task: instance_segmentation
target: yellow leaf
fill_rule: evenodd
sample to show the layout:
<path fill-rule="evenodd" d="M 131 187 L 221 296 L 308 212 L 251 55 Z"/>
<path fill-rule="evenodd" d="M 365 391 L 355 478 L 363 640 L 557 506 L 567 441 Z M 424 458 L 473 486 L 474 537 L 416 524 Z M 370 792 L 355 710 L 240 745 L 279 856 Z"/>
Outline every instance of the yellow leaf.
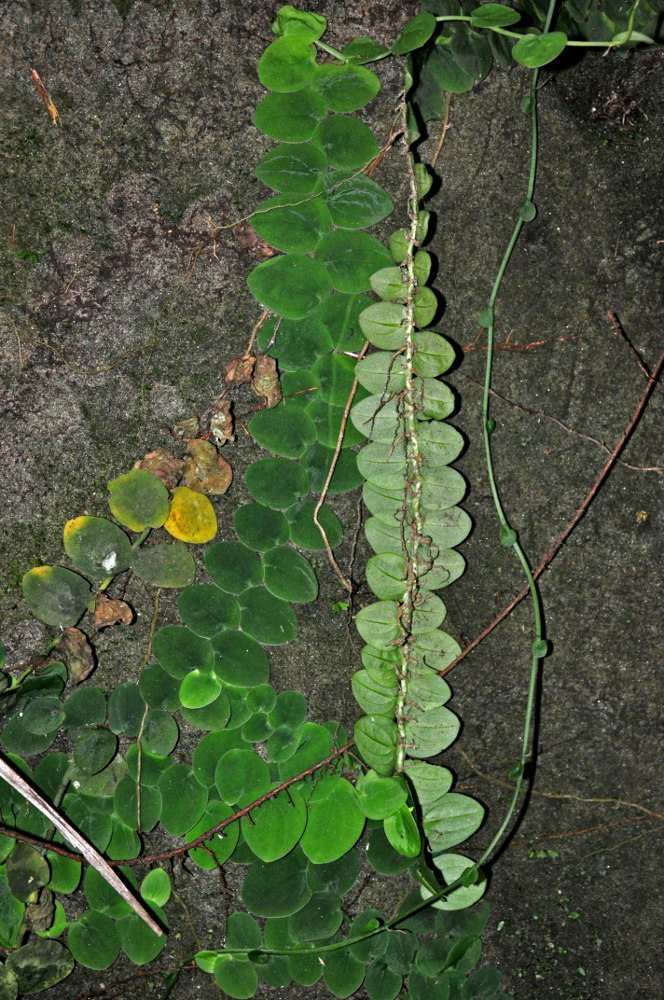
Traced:
<path fill-rule="evenodd" d="M 210 541 L 215 535 L 217 531 L 217 521 L 214 509 L 209 499 L 205 496 L 185 486 L 179 486 L 174 489 L 169 515 L 164 524 L 164 528 L 174 537 L 185 542 L 200 544 Z"/>

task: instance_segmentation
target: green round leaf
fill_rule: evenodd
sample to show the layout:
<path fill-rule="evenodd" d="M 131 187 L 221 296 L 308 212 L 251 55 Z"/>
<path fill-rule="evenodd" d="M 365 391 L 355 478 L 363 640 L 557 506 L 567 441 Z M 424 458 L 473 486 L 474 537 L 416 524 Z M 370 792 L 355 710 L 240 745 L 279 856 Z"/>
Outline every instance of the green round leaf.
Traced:
<path fill-rule="evenodd" d="M 216 676 L 226 683 L 243 687 L 249 687 L 266 683 L 269 679 L 270 671 L 268 659 L 261 645 L 254 638 L 242 631 L 222 632 L 213 638 L 212 643 L 215 656 L 214 672 Z"/>
<path fill-rule="evenodd" d="M 214 655 L 209 640 L 196 634 L 184 626 L 169 625 L 161 628 L 155 634 L 153 644 L 153 652 L 163 668 L 176 679 L 182 680 L 190 670 L 197 669 L 210 672 L 214 662 Z M 207 552 L 211 551 L 217 547 L 212 546 Z M 109 705 L 109 722 L 110 720 L 110 703 Z"/>
<path fill-rule="evenodd" d="M 335 350 L 357 353 L 362 349 L 365 339 L 362 334 L 359 323 L 359 315 L 366 306 L 372 301 L 365 295 L 357 293 L 343 294 L 337 292 L 330 295 L 317 309 L 315 314 L 317 318 L 323 322 L 328 330 Z"/>
<path fill-rule="evenodd" d="M 292 939 L 298 943 L 303 942 L 330 939 L 340 927 L 343 917 L 340 906 L 340 900 L 337 894 L 325 892 L 314 892 L 305 906 L 290 917 L 289 922 L 289 932 Z"/>
<path fill-rule="evenodd" d="M 366 856 L 370 864 L 378 873 L 390 875 L 394 875 L 404 871 L 411 867 L 414 860 L 405 856 L 396 851 L 388 841 L 381 826 L 371 831 Z"/>
<path fill-rule="evenodd" d="M 458 717 L 444 706 L 419 713 L 413 712 L 406 723 L 406 739 L 409 746 L 408 755 L 415 758 L 427 758 L 439 753 L 453 742 L 457 737 L 460 727 L 460 723 Z"/>
<path fill-rule="evenodd" d="M 252 863 L 246 874 L 242 890 L 243 901 L 248 910 L 259 916 L 272 917 L 288 916 L 300 909 L 311 898 L 311 893 L 306 884 L 307 861 L 302 851 L 297 848 L 284 857 L 273 862 L 256 861 Z"/>
<path fill-rule="evenodd" d="M 338 230 L 320 240 L 314 253 L 315 258 L 329 273 L 335 288 L 342 292 L 351 293 L 363 292 L 369 290 L 371 286 L 370 279 L 374 272 L 390 264 L 390 255 L 386 247 L 375 237 L 365 232 L 346 230 Z"/>
<path fill-rule="evenodd" d="M 183 707 L 194 709 L 204 707 L 215 701 L 221 690 L 222 684 L 213 673 L 194 670 L 187 674 L 179 687 L 179 698 Z"/>
<path fill-rule="evenodd" d="M 329 109 L 338 112 L 347 112 L 357 110 L 373 99 L 380 89 L 380 81 L 374 73 L 364 68 L 347 63 L 341 64 L 330 63 L 320 66 L 311 86 L 323 96 Z"/>
<path fill-rule="evenodd" d="M 365 977 L 365 965 L 353 956 L 349 949 L 338 950 L 326 954 L 323 976 L 328 989 L 337 997 L 343 998 L 351 996 L 358 990 Z"/>
<path fill-rule="evenodd" d="M 162 481 L 156 476 L 144 470 L 136 468 L 108 483 L 108 489 L 110 493 L 109 506 L 114 517 L 133 531 L 139 532 L 149 527 L 157 528 L 163 525 L 169 515 L 169 503 L 168 492 Z"/>
<path fill-rule="evenodd" d="M 65 719 L 64 706 L 58 697 L 47 695 L 30 700 L 19 716 L 27 732 L 37 736 L 44 736 L 57 730 Z"/>
<path fill-rule="evenodd" d="M 326 18 L 314 13 L 300 10 L 289 4 L 280 8 L 272 29 L 277 35 L 293 35 L 301 39 L 311 42 L 318 40 L 325 32 L 327 24 Z"/>
<path fill-rule="evenodd" d="M 380 775 L 375 770 L 369 770 L 358 779 L 356 786 L 359 803 L 365 815 L 371 820 L 382 820 L 398 811 L 406 802 L 408 795 L 408 791 L 403 779 L 396 777 L 388 777 Z"/>
<path fill-rule="evenodd" d="M 140 729 L 146 707 L 137 685 L 131 682 L 123 682 L 114 688 L 109 698 L 108 707 L 108 724 L 112 732 L 118 734 L 122 733 L 131 737 L 136 736 Z"/>
<path fill-rule="evenodd" d="M 69 949 L 75 960 L 85 967 L 101 970 L 108 968 L 117 959 L 120 948 L 120 941 L 115 922 L 108 916 L 93 909 L 83 913 L 78 921 L 69 924 L 67 937 Z"/>
<path fill-rule="evenodd" d="M 346 229 L 360 229 L 374 225 L 391 214 L 394 208 L 391 197 L 373 180 L 363 175 L 358 175 L 353 171 L 334 171 L 325 178 L 326 191 L 325 202 L 334 225 Z"/>
<path fill-rule="evenodd" d="M 127 751 L 126 760 L 128 773 L 136 781 L 138 777 L 139 758 L 141 770 L 141 783 L 155 787 L 162 773 L 174 763 L 169 755 L 158 755 L 147 751 L 141 742 L 140 753 L 138 743 L 134 743 Z"/>
<path fill-rule="evenodd" d="M 446 897 L 431 904 L 435 909 L 450 910 L 465 909 L 471 906 L 481 898 L 486 888 L 486 877 L 482 872 L 477 882 L 469 887 L 461 886 Z M 436 865 L 448 885 L 460 878 L 464 871 L 472 867 L 473 863 L 469 858 L 455 854 L 442 854 L 436 858 Z M 425 887 L 421 885 L 420 892 L 423 899 L 428 899 L 433 894 Z"/>
<path fill-rule="evenodd" d="M 146 717 L 142 734 L 141 741 L 143 748 L 156 755 L 163 756 L 170 754 L 177 744 L 179 736 L 179 730 L 176 722 L 171 714 L 160 709 L 151 709 Z"/>
<path fill-rule="evenodd" d="M 280 192 L 289 191 L 300 195 L 312 193 L 317 187 L 321 176 L 327 168 L 327 161 L 323 153 L 311 144 L 304 143 L 283 143 L 266 153 L 259 162 L 255 170 L 256 177 L 270 188 Z"/>
<path fill-rule="evenodd" d="M 260 642 L 269 645 L 280 645 L 290 642 L 297 633 L 297 621 L 294 610 L 289 603 L 274 596 L 264 587 L 255 587 L 243 592 L 239 597 L 242 630 Z"/>
<path fill-rule="evenodd" d="M 307 808 L 302 792 L 296 787 L 288 791 L 284 791 L 274 798 L 266 801 L 251 813 L 251 821 L 247 816 L 242 819 L 242 832 L 247 843 L 255 855 L 265 862 L 272 862 L 287 855 L 299 841 L 307 823 Z"/>
<path fill-rule="evenodd" d="M 296 733 L 297 741 L 297 749 L 284 760 L 280 761 L 279 776 L 282 781 L 286 781 L 296 776 L 308 768 L 318 763 L 330 754 L 332 747 L 332 734 L 329 729 L 314 723 L 305 722 Z"/>
<path fill-rule="evenodd" d="M 263 306 L 276 313 L 290 319 L 302 319 L 313 311 L 317 305 L 329 295 L 332 289 L 332 280 L 326 268 L 318 261 L 297 253 L 289 253 L 277 256 L 265 261 L 254 268 L 247 280 L 250 290 Z"/>
<path fill-rule="evenodd" d="M 219 587 L 213 584 L 201 584 L 189 587 L 182 591 L 178 598 L 178 609 L 185 624 L 196 635 L 209 638 L 223 629 L 235 629 L 239 622 L 239 608 L 235 599 L 227 593 L 221 593 Z"/>
<path fill-rule="evenodd" d="M 171 884 L 170 879 L 166 871 L 162 868 L 155 868 L 146 875 L 141 884 L 140 890 L 142 898 L 147 902 L 159 906 L 163 906 L 167 903 L 171 893 Z"/>
<path fill-rule="evenodd" d="M 123 824 L 131 830 L 139 829 L 137 785 L 135 780 L 127 776 L 116 787 L 113 797 L 114 811 Z M 158 789 L 141 783 L 140 808 L 140 830 L 148 831 L 154 828 L 159 819 L 162 806 L 161 796 Z"/>
<path fill-rule="evenodd" d="M 322 358 L 314 365 L 313 370 L 322 389 L 322 398 L 328 403 L 334 406 L 345 406 L 354 382 L 355 359 L 341 354 L 331 354 Z"/>
<path fill-rule="evenodd" d="M 397 852 L 409 858 L 418 858 L 421 850 L 421 839 L 419 829 L 410 809 L 404 803 L 398 811 L 385 818 L 383 822 L 384 831 L 387 839 Z"/>
<path fill-rule="evenodd" d="M 263 563 L 265 574 L 265 585 L 271 594 L 286 601 L 301 603 L 315 600 L 318 594 L 318 581 L 309 561 L 299 553 L 286 545 L 268 550 L 263 557 Z"/>
<path fill-rule="evenodd" d="M 217 542 L 208 548 L 205 555 L 205 561 L 206 567 L 215 584 L 222 590 L 232 594 L 240 594 L 248 588 L 260 584 L 263 579 L 263 570 L 260 558 L 254 551 L 239 543 L 231 542 Z"/>
<path fill-rule="evenodd" d="M 313 250 L 320 237 L 330 232 L 332 228 L 332 221 L 328 210 L 321 197 L 305 196 L 292 191 L 272 197 L 261 203 L 250 216 L 250 222 L 257 233 L 272 246 L 282 251 L 302 253 L 307 253 Z"/>
<path fill-rule="evenodd" d="M 328 353 L 333 349 L 333 343 L 325 323 L 316 316 L 309 316 L 297 321 L 284 319 L 279 326 L 275 343 L 270 352 L 277 357 L 280 367 L 289 370 L 306 369 L 315 359 Z M 290 405 L 289 399 L 286 405 Z"/>
<path fill-rule="evenodd" d="M 506 27 L 519 21 L 521 16 L 517 10 L 495 3 L 489 3 L 471 10 L 471 23 L 476 27 L 484 27 L 488 28 L 497 27 Z"/>
<path fill-rule="evenodd" d="M 370 306 L 362 312 L 360 319 L 361 328 L 365 336 L 373 345 L 381 350 L 397 351 L 404 345 L 406 326 L 406 307 L 398 302 L 389 302 L 383 301 Z"/>
<path fill-rule="evenodd" d="M 359 803 L 356 791 L 348 781 L 338 776 L 325 776 L 315 786 L 307 802 L 309 815 L 306 828 L 300 842 L 303 852 L 315 864 L 327 863 L 335 860 L 347 852 L 358 840 L 364 828 L 365 817 Z"/>
<path fill-rule="evenodd" d="M 65 628 L 76 625 L 89 606 L 91 599 L 91 591 L 88 582 L 79 575 L 61 567 L 40 566 L 30 570 L 23 576 L 22 589 L 26 600 L 37 617 L 49 625 Z"/>
<path fill-rule="evenodd" d="M 396 758 L 397 732 L 396 724 L 391 718 L 364 716 L 355 723 L 354 735 L 357 747 L 366 763 L 380 775 L 389 775 L 393 774 Z"/>
<path fill-rule="evenodd" d="M 216 983 L 227 996 L 241 1000 L 247 1000 L 255 995 L 258 985 L 258 976 L 253 964 L 246 960 L 241 960 L 231 955 L 221 953 L 217 956 L 214 966 L 214 978 Z"/>
<path fill-rule="evenodd" d="M 362 711 L 372 716 L 384 716 L 393 717 L 396 706 L 398 693 L 396 679 L 394 675 L 390 678 L 387 684 L 383 685 L 370 676 L 366 670 L 360 670 L 353 674 L 352 681 L 353 694 Z"/>
<path fill-rule="evenodd" d="M 416 346 L 413 367 L 416 373 L 420 376 L 434 378 L 446 371 L 453 364 L 455 357 L 455 352 L 453 347 L 447 339 L 430 331 L 423 331 L 415 334 L 413 338 Z"/>
<path fill-rule="evenodd" d="M 170 588 L 179 588 L 184 587 L 192 583 L 195 575 L 195 564 L 186 544 L 182 541 L 140 548 L 133 552 L 132 561 L 132 569 L 140 578 L 155 586 Z"/>
<path fill-rule="evenodd" d="M 312 143 L 324 153 L 330 165 L 343 168 L 360 168 L 369 163 L 378 154 L 378 147 L 373 133 L 370 128 L 358 119 L 340 114 L 334 114 L 324 118 L 313 133 Z"/>
<path fill-rule="evenodd" d="M 402 359 L 395 358 L 392 352 L 375 351 L 357 363 L 355 371 L 359 382 L 367 391 L 373 394 L 400 392 L 405 388 L 405 372 Z"/>
<path fill-rule="evenodd" d="M 342 448 L 337 458 L 332 477 L 329 483 L 328 491 L 330 495 L 344 493 L 356 488 L 362 484 L 362 478 L 357 468 L 357 461 L 355 453 L 349 448 Z M 317 442 L 306 451 L 300 461 L 310 474 L 311 488 L 314 493 L 321 493 L 334 458 L 334 449 Z"/>
<path fill-rule="evenodd" d="M 101 688 L 89 688 L 85 687 L 73 691 L 64 703 L 65 720 L 63 725 L 70 733 L 74 733 L 87 727 L 96 725 L 104 722 L 106 717 L 106 696 Z"/>
<path fill-rule="evenodd" d="M 239 823 L 235 822 L 225 826 L 222 832 L 215 833 L 212 838 L 203 842 L 206 847 L 214 854 L 213 859 L 203 848 L 194 848 L 189 851 L 190 856 L 200 868 L 209 871 L 217 867 L 215 860 L 221 866 L 233 854 L 239 838 Z M 233 815 L 234 810 L 225 803 L 217 799 L 213 799 L 208 802 L 206 809 L 198 822 L 186 835 L 187 842 L 191 842 Z"/>
<path fill-rule="evenodd" d="M 159 663 L 154 662 L 147 665 L 140 674 L 139 687 L 141 695 L 146 704 L 153 708 L 163 708 L 169 711 L 176 711 L 180 706 L 178 681 L 161 667 Z"/>
<path fill-rule="evenodd" d="M 402 447 L 393 448 L 391 444 L 380 442 L 372 442 L 362 448 L 358 455 L 358 467 L 364 478 L 379 489 L 391 491 L 403 490 L 406 477 L 406 462 Z"/>
<path fill-rule="evenodd" d="M 262 504 L 278 510 L 287 510 L 301 497 L 306 496 L 309 491 L 309 478 L 307 472 L 298 464 L 288 459 L 280 458 L 266 458 L 254 462 L 246 472 L 246 485 L 251 495 Z"/>
<path fill-rule="evenodd" d="M 67 522 L 64 531 L 64 549 L 78 571 L 96 579 L 103 580 L 127 569 L 131 560 L 131 544 L 126 534 L 116 525 L 108 519 L 88 516 L 80 516 Z"/>
<path fill-rule="evenodd" d="M 168 940 L 166 935 L 158 936 L 136 913 L 132 912 L 117 920 L 117 927 L 120 938 L 121 947 L 129 959 L 137 965 L 142 965 L 154 960 L 165 946 Z M 153 905 L 162 922 L 166 924 L 165 915 Z"/>
<path fill-rule="evenodd" d="M 558 31 L 539 35 L 529 33 L 521 37 L 512 50 L 512 55 L 515 61 L 529 68 L 536 68 L 551 62 L 561 54 L 567 45 L 567 37 L 565 33 Z"/>
<path fill-rule="evenodd" d="M 403 418 L 397 408 L 397 397 L 385 401 L 383 394 L 375 394 L 364 399 L 354 405 L 351 411 L 351 418 L 354 426 L 362 433 L 373 440 L 389 444 L 393 443 L 399 435 L 403 426 Z"/>
<path fill-rule="evenodd" d="M 312 516 L 317 503 L 312 500 L 306 500 L 292 506 L 286 512 L 290 527 L 291 538 L 296 546 L 313 551 L 320 551 L 326 548 L 321 533 Z M 343 536 L 343 530 L 338 519 L 328 506 L 323 505 L 319 511 L 318 518 L 324 530 L 330 545 L 333 549 L 341 543 Z"/>
<path fill-rule="evenodd" d="M 426 804 L 423 808 L 423 821 L 424 831 L 429 841 L 430 849 L 433 855 L 440 854 L 470 838 L 480 827 L 484 817 L 484 809 L 481 804 L 471 797 L 452 792 L 448 792 L 434 801 Z"/>
<path fill-rule="evenodd" d="M 208 791 L 199 784 L 192 769 L 187 764 L 174 764 L 161 775 L 157 787 L 161 796 L 162 804 L 160 819 L 162 826 L 173 836 L 178 837 L 183 835 L 202 815 L 207 803 Z"/>
<path fill-rule="evenodd" d="M 239 729 L 231 730 L 221 729 L 209 733 L 201 739 L 193 754 L 193 769 L 197 779 L 201 785 L 209 788 L 214 784 L 216 767 L 221 757 L 231 749 L 242 749 L 251 750 Z"/>
<path fill-rule="evenodd" d="M 279 92 L 288 92 L 297 91 L 306 86 L 316 71 L 315 47 L 296 35 L 288 35 L 277 39 L 268 46 L 258 62 L 258 74 L 260 82 L 268 89 Z"/>
<path fill-rule="evenodd" d="M 107 729 L 100 728 L 86 734 L 76 743 L 72 757 L 74 763 L 84 774 L 95 774 L 104 768 L 113 758 L 117 751 L 117 737 Z"/>
<path fill-rule="evenodd" d="M 493 58 L 491 49 L 487 36 L 472 30 L 465 24 L 458 24 L 450 44 L 451 53 L 458 64 L 464 71 L 477 80 L 483 79 L 490 71 Z"/>
<path fill-rule="evenodd" d="M 436 27 L 436 18 L 429 12 L 423 12 L 410 19 L 406 25 L 402 33 L 393 44 L 390 51 L 395 55 L 403 55 L 424 45 L 432 35 Z"/>
<path fill-rule="evenodd" d="M 291 93 L 269 93 L 258 106 L 253 117 L 253 123 L 261 131 L 272 138 L 285 143 L 300 143 L 311 139 L 319 123 L 327 114 L 327 108 L 323 98 L 307 89 Z"/>
<path fill-rule="evenodd" d="M 316 429 L 310 417 L 298 410 L 291 410 L 282 406 L 275 410 L 264 409 L 257 412 L 252 418 L 249 424 L 249 431 L 259 445 L 274 454 L 288 458 L 299 458 L 316 439 Z"/>
<path fill-rule="evenodd" d="M 231 749 L 218 762 L 215 773 L 215 782 L 221 798 L 230 805 L 237 805 L 242 808 L 264 795 L 270 788 L 270 774 L 266 763 L 253 750 L 243 749 Z"/>
<path fill-rule="evenodd" d="M 264 551 L 276 545 L 282 545 L 289 539 L 289 527 L 288 522 L 283 513 L 272 509 L 258 503 L 248 503 L 237 508 L 234 514 L 233 521 L 237 535 L 244 544 L 255 550 Z"/>
<path fill-rule="evenodd" d="M 226 726 L 229 722 L 232 710 L 228 690 L 222 690 L 215 700 L 208 705 L 201 708 L 193 709 L 182 707 L 182 713 L 185 719 L 192 725 L 203 730 L 215 730 Z"/>

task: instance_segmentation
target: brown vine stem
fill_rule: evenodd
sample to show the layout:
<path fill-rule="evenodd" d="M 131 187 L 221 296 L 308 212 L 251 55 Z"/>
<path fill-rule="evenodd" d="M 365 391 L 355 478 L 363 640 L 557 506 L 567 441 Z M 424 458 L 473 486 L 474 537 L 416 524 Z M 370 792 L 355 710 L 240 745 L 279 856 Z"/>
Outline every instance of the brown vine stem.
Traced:
<path fill-rule="evenodd" d="M 648 375 L 648 382 L 634 413 L 630 421 L 601 472 L 580 506 L 564 530 L 546 552 L 533 577 L 536 581 L 552 561 L 569 536 L 583 517 L 616 463 L 621 452 L 639 421 L 644 409 L 664 367 L 664 352 L 662 350 L 652 375 Z M 452 670 L 496 628 L 530 592 L 530 587 L 527 585 L 481 634 L 476 637 L 446 669 L 440 672 L 440 676 L 444 676 Z"/>
<path fill-rule="evenodd" d="M 313 519 L 321 534 L 327 553 L 329 561 L 347 592 L 352 594 L 352 585 L 344 576 L 334 556 L 326 533 L 318 518 L 318 515 L 327 495 L 330 483 L 339 457 L 351 407 L 358 387 L 358 381 L 355 377 L 346 404 L 343 415 L 334 454 L 328 472 L 324 486 L 313 513 Z M 364 357 L 369 347 L 369 341 L 366 341 L 361 351 L 357 357 L 358 362 Z"/>
<path fill-rule="evenodd" d="M 108 863 L 71 825 L 50 803 L 35 791 L 25 778 L 11 767 L 0 756 L 0 777 L 4 780 L 47 817 L 67 841 L 79 850 L 84 859 L 97 870 L 102 877 L 112 886 L 137 914 L 158 936 L 162 936 L 163 931 L 147 911 L 133 895 Z M 46 841 L 40 841 L 38 845 L 50 851 L 55 847 Z M 2 831 L 17 840 L 25 838 L 16 835 L 16 831 L 6 830 Z M 66 851 L 67 856 L 76 856 Z"/>
<path fill-rule="evenodd" d="M 78 834 L 69 825 L 54 809 L 52 805 L 40 797 L 22 777 L 15 772 L 0 758 L 0 775 L 46 815 L 81 853 L 123 897 L 135 909 L 138 904 L 130 895 L 125 885 L 118 878 L 109 866 L 137 866 L 176 857 L 203 844 L 213 836 L 222 832 L 225 827 L 247 815 L 253 810 L 299 781 L 348 752 L 356 743 L 352 739 L 343 746 L 334 750 L 329 755 L 278 786 L 185 845 L 171 850 L 138 858 L 107 862 Z M 75 860 L 80 860 L 80 856 L 59 846 L 30 835 L 20 833 L 13 829 L 0 825 L 0 834 Z M 88 855 L 95 854 L 109 870 L 113 880 L 112 882 Z M 76 836 L 75 840 L 62 830 L 62 825 L 68 827 Z M 11 776 L 16 776 L 22 785 L 16 784 Z M 35 799 L 39 799 L 42 804 L 36 804 Z M 9 778 L 6 771 L 12 772 Z"/>

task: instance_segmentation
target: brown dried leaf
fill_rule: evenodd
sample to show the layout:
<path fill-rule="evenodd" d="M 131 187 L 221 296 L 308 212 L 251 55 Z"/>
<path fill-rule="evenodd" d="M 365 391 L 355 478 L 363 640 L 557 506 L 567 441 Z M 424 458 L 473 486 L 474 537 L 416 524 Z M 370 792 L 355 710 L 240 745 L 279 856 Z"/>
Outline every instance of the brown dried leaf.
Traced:
<path fill-rule="evenodd" d="M 172 436 L 179 439 L 190 440 L 196 438 L 200 431 L 200 422 L 198 416 L 194 415 L 184 420 L 179 423 L 172 426 L 169 430 Z"/>
<path fill-rule="evenodd" d="M 184 461 L 176 457 L 173 452 L 163 449 L 159 449 L 148 453 L 142 460 L 135 462 L 134 467 L 147 471 L 157 476 L 169 490 L 174 489 L 180 481 L 184 468 Z"/>
<path fill-rule="evenodd" d="M 226 371 L 226 383 L 234 386 L 251 382 L 253 372 L 256 359 L 253 355 L 243 355 L 225 363 Z"/>
<path fill-rule="evenodd" d="M 222 447 L 226 441 L 235 441 L 234 430 L 234 423 L 231 411 L 231 400 L 224 400 L 214 406 L 209 423 L 210 431 L 218 448 Z"/>
<path fill-rule="evenodd" d="M 217 451 L 213 444 L 202 439 L 197 439 L 189 442 L 186 450 L 185 469 L 182 483 L 193 490 L 210 495 L 221 495 L 227 491 L 232 481 L 232 470 L 230 465 Z"/>
<path fill-rule="evenodd" d="M 130 605 L 123 601 L 118 599 L 110 599 L 103 594 L 99 594 L 96 601 L 94 614 L 96 631 L 115 624 L 120 623 L 127 625 L 132 623 L 133 619 L 133 611 Z"/>
<path fill-rule="evenodd" d="M 59 659 L 66 665 L 70 676 L 74 683 L 78 684 L 87 678 L 93 670 L 95 665 L 93 651 L 84 633 L 78 629 L 71 627 L 65 629 L 62 636 L 57 645 L 55 650 Z"/>
<path fill-rule="evenodd" d="M 274 408 L 281 401 L 282 395 L 277 368 L 276 360 L 268 355 L 262 355 L 256 359 L 251 388 L 257 396 L 266 399 L 267 409 Z"/>
<path fill-rule="evenodd" d="M 235 233 L 239 244 L 242 248 L 251 252 L 256 256 L 266 258 L 273 256 L 278 252 L 262 239 L 248 222 L 240 222 L 235 227 Z"/>

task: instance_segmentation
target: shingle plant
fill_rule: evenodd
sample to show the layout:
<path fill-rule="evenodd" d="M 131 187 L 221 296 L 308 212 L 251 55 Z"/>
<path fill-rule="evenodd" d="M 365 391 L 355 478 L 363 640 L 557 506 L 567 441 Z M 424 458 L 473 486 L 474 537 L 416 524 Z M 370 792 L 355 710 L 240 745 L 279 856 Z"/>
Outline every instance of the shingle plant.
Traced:
<path fill-rule="evenodd" d="M 231 383 L 252 382 L 268 403 L 248 423 L 252 437 L 266 452 L 245 473 L 250 499 L 234 511 L 235 539 L 216 540 L 205 550 L 206 581 L 195 583 L 190 544 L 210 542 L 218 530 L 212 503 L 201 493 L 210 477 L 182 483 L 182 464 L 166 455 L 109 483 L 111 517 L 77 516 L 64 527 L 64 547 L 72 568 L 36 566 L 23 577 L 24 596 L 39 619 L 58 630 L 44 655 L 18 677 L 3 672 L 0 699 L 5 780 L 0 786 L 0 944 L 9 954 L 0 969 L 1 1000 L 38 992 L 63 980 L 76 964 L 107 970 L 122 951 L 139 966 L 156 958 L 166 941 L 170 857 L 186 856 L 204 871 L 231 865 L 244 874 L 240 896 L 209 949 L 185 956 L 232 998 L 252 998 L 261 984 L 278 989 L 324 983 L 331 995 L 348 998 L 363 986 L 370 1000 L 506 998 L 497 969 L 477 966 L 487 912 L 483 867 L 508 826 L 524 778 L 537 666 L 547 650 L 540 605 L 526 556 L 504 514 L 491 468 L 489 397 L 495 298 L 520 228 L 534 218 L 537 70 L 570 47 L 652 45 L 658 29 L 659 3 L 564 2 L 553 28 L 554 5 L 528 0 L 515 7 L 427 0 L 390 48 L 356 37 L 340 52 L 324 43 L 325 18 L 287 5 L 279 11 L 257 73 L 267 92 L 254 113 L 254 125 L 276 142 L 256 166 L 256 175 L 273 193 L 250 216 L 252 227 L 276 253 L 253 268 L 247 283 L 268 317 L 259 329 L 257 351 L 232 363 Z M 513 801 L 490 845 L 475 863 L 457 850 L 483 823 L 483 806 L 453 789 L 453 774 L 436 760 L 460 731 L 443 672 L 461 651 L 443 627 L 446 608 L 440 595 L 465 569 L 458 547 L 470 530 L 463 477 L 452 467 L 464 440 L 448 421 L 455 399 L 441 378 L 456 358 L 451 342 L 429 327 L 439 308 L 430 278 L 429 214 L 424 206 L 433 176 L 413 153 L 421 121 L 441 117 L 444 91 L 464 92 L 489 72 L 493 58 L 534 69 L 522 110 L 532 121 L 532 159 L 524 201 L 489 301 L 480 316 L 488 337 L 483 433 L 501 544 L 513 548 L 531 585 L 534 622 L 521 754 L 511 769 Z M 331 507 L 315 499 L 359 487 L 368 513 L 366 582 L 375 597 L 354 618 L 365 647 L 351 686 L 362 713 L 350 741 L 342 724 L 309 720 L 303 693 L 272 688 L 267 648 L 294 641 L 298 627 L 294 606 L 315 600 L 319 585 L 306 551 L 338 547 L 344 532 Z M 100 627 L 132 617 L 127 605 L 104 594 L 115 579 L 130 570 L 153 586 L 178 588 L 181 624 L 166 624 L 151 637 L 152 661 L 109 694 L 85 681 L 92 667 L 90 649 L 78 624 L 93 612 Z M 367 230 L 392 215 L 393 199 L 370 175 L 379 151 L 375 135 L 355 114 L 377 95 L 380 80 L 366 65 L 387 56 L 405 59 L 405 94 L 399 131 L 407 180 L 407 224 L 382 242 Z M 387 877 L 409 871 L 415 886 L 389 916 L 372 907 L 349 916 L 343 900 L 360 876 L 360 844 L 369 867 Z M 123 876 L 125 894 L 119 896 L 101 862 L 86 868 L 64 842 L 68 836 L 11 775 L 13 767 Z M 159 825 L 164 833 L 185 841 L 153 857 L 142 838 Z M 183 725 L 201 734 L 191 761 L 173 760 Z M 193 429 L 188 452 L 214 468 L 216 449 Z M 86 905 L 75 919 L 59 899 L 82 888 Z M 226 409 L 211 429 L 218 444 L 231 437 Z M 166 980 L 164 997 L 177 987 L 178 969 Z M 176 541 L 149 538 L 163 527 Z"/>

